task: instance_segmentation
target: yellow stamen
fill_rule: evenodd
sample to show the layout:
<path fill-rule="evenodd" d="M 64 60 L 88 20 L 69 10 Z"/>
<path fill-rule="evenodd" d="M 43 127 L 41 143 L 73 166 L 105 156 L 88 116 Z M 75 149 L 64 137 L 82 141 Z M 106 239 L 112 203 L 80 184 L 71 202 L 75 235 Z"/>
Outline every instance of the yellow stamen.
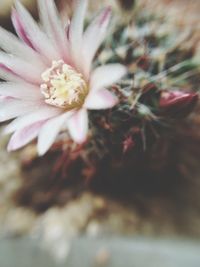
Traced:
<path fill-rule="evenodd" d="M 42 74 L 42 78 L 44 82 L 40 87 L 42 93 L 45 97 L 45 102 L 51 105 L 67 109 L 71 109 L 80 107 L 84 102 L 85 98 L 88 93 L 88 87 L 86 81 L 84 80 L 83 75 L 75 70 L 70 66 L 66 64 L 61 60 L 52 62 L 52 67 L 48 69 Z"/>

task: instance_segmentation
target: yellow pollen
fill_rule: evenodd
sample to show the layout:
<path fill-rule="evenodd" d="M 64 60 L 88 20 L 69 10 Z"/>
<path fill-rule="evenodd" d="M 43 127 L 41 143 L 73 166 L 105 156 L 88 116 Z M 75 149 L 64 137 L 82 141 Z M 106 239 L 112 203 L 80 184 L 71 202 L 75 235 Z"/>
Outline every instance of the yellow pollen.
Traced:
<path fill-rule="evenodd" d="M 41 91 L 45 98 L 45 102 L 51 105 L 67 109 L 71 109 L 80 107 L 84 102 L 85 98 L 88 93 L 88 87 L 86 82 L 83 77 L 83 75 L 75 70 L 70 66 L 66 64 L 61 60 L 57 61 L 53 61 L 51 68 L 47 69 L 42 75 L 42 79 L 45 83 L 42 83 L 40 87 Z"/>

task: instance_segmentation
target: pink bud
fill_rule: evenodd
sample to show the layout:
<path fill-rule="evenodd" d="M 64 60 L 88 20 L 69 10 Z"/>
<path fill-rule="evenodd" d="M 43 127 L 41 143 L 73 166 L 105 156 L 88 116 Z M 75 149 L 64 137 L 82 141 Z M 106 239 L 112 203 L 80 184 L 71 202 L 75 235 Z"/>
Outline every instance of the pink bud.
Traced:
<path fill-rule="evenodd" d="M 189 114 L 192 111 L 196 104 L 198 100 L 198 94 L 196 93 L 184 92 L 176 90 L 177 91 L 168 91 L 166 90 L 162 92 L 160 97 L 159 106 L 163 112 L 172 113 L 175 115 L 181 115 L 185 116 Z"/>

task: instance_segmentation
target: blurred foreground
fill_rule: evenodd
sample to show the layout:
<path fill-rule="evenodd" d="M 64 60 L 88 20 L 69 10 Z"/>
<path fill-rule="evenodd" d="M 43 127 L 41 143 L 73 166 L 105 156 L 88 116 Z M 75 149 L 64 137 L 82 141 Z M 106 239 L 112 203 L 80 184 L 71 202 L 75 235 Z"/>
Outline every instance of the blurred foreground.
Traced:
<path fill-rule="evenodd" d="M 27 266 L 32 267 L 36 266 L 49 267 L 65 267 L 63 266 L 74 267 L 80 266 L 83 267 L 123 267 L 121 266 L 132 267 L 134 266 L 139 267 L 179 267 L 199 267 L 200 259 L 199 250 L 200 252 L 200 243 L 193 242 L 189 242 L 186 240 L 179 241 L 175 240 L 164 240 L 158 239 L 156 240 L 140 238 L 130 239 L 124 239 L 116 238 L 95 240 L 91 239 L 80 238 L 72 241 L 70 245 L 68 254 L 62 262 L 57 261 L 47 252 L 38 248 L 37 243 L 24 239 L 11 241 L 5 241 L 0 244 L 0 250 L 2 254 L 0 256 L 0 265 L 6 267 L 18 267 Z"/>

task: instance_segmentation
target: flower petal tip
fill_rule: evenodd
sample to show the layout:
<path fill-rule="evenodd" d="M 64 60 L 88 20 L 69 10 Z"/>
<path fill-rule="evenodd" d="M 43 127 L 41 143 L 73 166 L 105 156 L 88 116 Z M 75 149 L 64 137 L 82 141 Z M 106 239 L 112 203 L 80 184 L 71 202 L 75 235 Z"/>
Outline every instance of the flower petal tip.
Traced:
<path fill-rule="evenodd" d="M 102 12 L 100 17 L 99 18 L 99 26 L 103 26 L 105 24 L 107 28 L 108 23 L 109 23 L 111 18 L 112 10 L 111 6 L 109 6 L 105 8 Z"/>
<path fill-rule="evenodd" d="M 119 101 L 117 97 L 112 93 L 106 89 L 102 89 L 88 95 L 88 96 L 85 103 L 85 107 L 88 109 L 93 110 L 108 109 L 112 108 L 116 105 L 117 105 Z"/>
<path fill-rule="evenodd" d="M 16 9 L 20 9 L 23 8 L 23 3 L 22 5 L 21 1 L 17 0 L 14 1 L 14 6 Z"/>
<path fill-rule="evenodd" d="M 39 157 L 41 157 L 45 155 L 49 149 L 49 146 L 43 146 L 45 145 L 41 143 L 40 139 L 39 137 L 37 144 L 37 152 Z"/>
<path fill-rule="evenodd" d="M 13 138 L 11 138 L 7 146 L 7 151 L 9 152 L 16 151 L 18 148 L 19 150 L 19 148 L 16 143 L 11 139 Z"/>
<path fill-rule="evenodd" d="M 75 113 L 67 122 L 68 126 L 69 133 L 74 142 L 78 144 L 82 144 L 87 140 L 88 132 L 88 116 L 87 111 L 83 108 Z"/>
<path fill-rule="evenodd" d="M 37 148 L 38 155 L 39 157 L 43 157 L 47 152 L 47 150 L 40 149 L 39 145 Z"/>

